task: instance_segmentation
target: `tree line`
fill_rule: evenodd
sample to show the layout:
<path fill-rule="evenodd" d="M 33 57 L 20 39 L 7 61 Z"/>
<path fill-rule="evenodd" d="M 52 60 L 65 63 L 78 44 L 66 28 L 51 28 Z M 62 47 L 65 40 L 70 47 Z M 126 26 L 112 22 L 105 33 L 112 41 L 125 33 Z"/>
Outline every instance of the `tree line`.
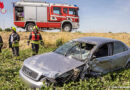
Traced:
<path fill-rule="evenodd" d="M 4 31 L 9 32 L 12 30 L 10 28 L 6 28 L 4 29 L 0 28 L 0 32 Z"/>

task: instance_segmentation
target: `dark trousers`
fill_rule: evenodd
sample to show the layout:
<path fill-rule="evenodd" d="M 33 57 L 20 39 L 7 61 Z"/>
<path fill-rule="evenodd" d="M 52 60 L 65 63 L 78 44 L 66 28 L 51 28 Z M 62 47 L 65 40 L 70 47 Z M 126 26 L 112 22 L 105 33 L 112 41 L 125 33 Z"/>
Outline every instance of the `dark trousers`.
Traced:
<path fill-rule="evenodd" d="M 12 51 L 14 56 L 19 56 L 19 47 L 12 47 Z"/>
<path fill-rule="evenodd" d="M 2 51 L 2 49 L 1 51 L 2 47 L 0 47 L 0 54 Z"/>
<path fill-rule="evenodd" d="M 38 54 L 39 48 L 39 44 L 36 44 L 32 43 L 32 51 L 33 51 L 32 55 L 34 55 Z"/>

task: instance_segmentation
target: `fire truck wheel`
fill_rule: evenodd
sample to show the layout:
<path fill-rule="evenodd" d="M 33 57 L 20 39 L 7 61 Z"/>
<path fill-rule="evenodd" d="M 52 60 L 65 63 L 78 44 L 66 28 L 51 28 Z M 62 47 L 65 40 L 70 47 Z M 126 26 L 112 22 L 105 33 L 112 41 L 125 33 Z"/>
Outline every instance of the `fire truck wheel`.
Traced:
<path fill-rule="evenodd" d="M 28 23 L 26 26 L 26 31 L 30 31 L 29 32 L 33 31 L 33 27 L 36 25 L 32 23 Z"/>
<path fill-rule="evenodd" d="M 64 26 L 63 24 L 63 31 L 67 32 L 71 32 L 72 28 L 73 27 L 69 24 L 65 24 Z"/>

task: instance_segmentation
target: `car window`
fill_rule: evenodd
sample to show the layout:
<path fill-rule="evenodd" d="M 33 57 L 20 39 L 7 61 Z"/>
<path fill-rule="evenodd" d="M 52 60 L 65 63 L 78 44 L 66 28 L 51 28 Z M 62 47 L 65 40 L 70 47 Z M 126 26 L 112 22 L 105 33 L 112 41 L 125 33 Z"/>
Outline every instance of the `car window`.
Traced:
<path fill-rule="evenodd" d="M 15 7 L 15 20 L 18 21 L 23 21 L 24 19 L 24 8 L 22 7 Z"/>
<path fill-rule="evenodd" d="M 108 48 L 108 44 L 106 44 L 102 46 L 96 51 L 97 52 L 93 55 L 97 57 L 95 58 L 106 57 L 104 56 L 109 56 Z"/>
<path fill-rule="evenodd" d="M 94 46 L 95 45 L 84 43 L 80 43 L 80 44 L 73 47 L 70 51 L 68 55 L 72 57 L 73 58 L 80 60 L 86 60 L 86 57 L 87 59 L 89 55 Z"/>
<path fill-rule="evenodd" d="M 67 10 L 69 10 L 67 8 L 63 8 L 64 15 L 65 14 L 67 14 Z"/>
<path fill-rule="evenodd" d="M 119 42 L 114 42 L 114 45 L 113 54 L 117 54 L 123 52 L 127 50 L 127 48 L 123 43 Z"/>
<path fill-rule="evenodd" d="M 61 15 L 61 8 L 59 7 L 53 7 L 53 14 L 57 14 Z"/>

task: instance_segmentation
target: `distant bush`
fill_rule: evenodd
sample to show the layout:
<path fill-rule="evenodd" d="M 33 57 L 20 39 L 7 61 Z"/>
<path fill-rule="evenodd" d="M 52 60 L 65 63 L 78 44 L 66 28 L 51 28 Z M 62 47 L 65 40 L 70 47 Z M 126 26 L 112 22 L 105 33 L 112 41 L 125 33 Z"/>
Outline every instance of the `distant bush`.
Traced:
<path fill-rule="evenodd" d="M 2 28 L 0 28 L 0 32 L 2 32 Z"/>
<path fill-rule="evenodd" d="M 107 33 L 113 33 L 111 31 Z"/>
<path fill-rule="evenodd" d="M 6 28 L 5 30 L 6 32 L 10 32 L 12 30 L 10 28 Z"/>
<path fill-rule="evenodd" d="M 76 31 L 76 33 L 83 33 L 80 31 Z"/>
<path fill-rule="evenodd" d="M 61 38 L 62 39 L 57 39 L 56 42 L 56 46 L 58 47 L 62 45 L 63 43 L 63 39 Z"/>
<path fill-rule="evenodd" d="M 122 32 L 123 34 L 127 34 L 127 32 Z"/>

